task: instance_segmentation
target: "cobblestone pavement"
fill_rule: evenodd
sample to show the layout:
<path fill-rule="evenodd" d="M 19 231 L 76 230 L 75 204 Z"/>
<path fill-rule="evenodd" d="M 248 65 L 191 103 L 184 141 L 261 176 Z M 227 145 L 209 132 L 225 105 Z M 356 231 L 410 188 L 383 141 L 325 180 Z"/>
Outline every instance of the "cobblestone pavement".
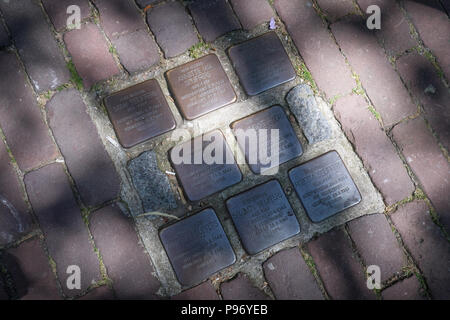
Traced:
<path fill-rule="evenodd" d="M 450 104 L 450 5 L 448 0 L 414 1 L 362 0 L 219 0 L 202 1 L 110 0 L 0 0 L 0 299 L 450 299 Z M 242 161 L 235 169 L 184 170 L 170 162 L 170 151 L 183 140 L 217 131 L 230 147 L 235 145 L 234 126 L 247 123 L 236 121 L 264 110 L 257 118 L 275 114 L 286 140 L 287 158 L 273 175 L 261 175 Z M 372 31 L 365 27 L 366 8 L 375 3 L 382 11 L 382 30 Z M 77 5 L 81 10 L 81 29 L 66 27 L 68 5 Z M 381 288 L 367 288 L 369 266 L 380 267 Z M 300 190 L 314 174 L 322 179 L 315 182 L 315 204 Z M 206 55 L 216 65 L 213 75 L 198 62 L 183 65 Z M 357 195 L 335 210 L 334 205 L 347 196 L 354 180 Z M 206 74 L 219 84 L 210 87 L 193 76 Z M 205 251 L 196 252 L 191 243 L 209 242 Z M 81 277 L 78 285 L 71 265 L 79 267 Z M 240 215 L 241 210 L 252 212 L 260 221 Z M 190 133 L 177 140 L 171 139 L 173 132 Z M 239 148 L 230 148 L 236 158 L 244 156 Z M 146 100 L 158 109 L 145 111 Z M 284 217 L 277 210 L 293 207 Z M 260 212 L 273 215 L 265 223 Z M 320 196 L 333 196 L 331 204 Z M 228 96 L 217 89 L 227 87 Z M 259 196 L 267 202 L 254 202 Z M 190 75 L 183 83 L 181 75 Z M 207 94 L 199 86 L 211 89 Z M 118 92 L 141 83 L 128 91 Z"/>

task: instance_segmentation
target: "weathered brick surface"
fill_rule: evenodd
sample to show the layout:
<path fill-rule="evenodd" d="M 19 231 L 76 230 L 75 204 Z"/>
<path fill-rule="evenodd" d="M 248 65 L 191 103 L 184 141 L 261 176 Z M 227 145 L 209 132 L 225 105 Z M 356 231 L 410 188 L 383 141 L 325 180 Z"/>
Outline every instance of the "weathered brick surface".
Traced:
<path fill-rule="evenodd" d="M 42 11 L 39 5 L 35 1 L 21 0 L 15 1 L 1 1 L 0 6 L 19 53 L 36 90 L 42 92 L 53 89 L 70 80 L 70 74 L 61 51 L 45 19 Z"/>
<path fill-rule="evenodd" d="M 0 52 L 0 88 L 2 88 L 2 92 L 0 96 L 0 125 L 6 137 L 7 142 L 21 170 L 26 171 L 37 166 L 41 163 L 54 159 L 57 155 L 57 150 L 49 135 L 49 131 L 42 118 L 39 108 L 33 95 L 30 87 L 25 79 L 26 76 L 20 67 L 15 55 L 11 53 Z"/>
<path fill-rule="evenodd" d="M 157 298 L 156 293 L 160 286 L 159 282 L 153 275 L 154 270 L 150 262 L 149 256 L 145 253 L 145 249 L 139 243 L 138 237 L 133 227 L 132 221 L 125 216 L 117 205 L 110 205 L 94 213 L 90 220 L 90 228 L 96 245 L 99 249 L 106 267 L 108 275 L 113 281 L 113 287 L 119 299 L 153 299 Z"/>
<path fill-rule="evenodd" d="M 382 296 L 384 300 L 425 300 L 424 296 L 420 292 L 420 285 L 418 279 L 414 276 L 412 276 L 395 284 L 382 291 Z"/>
<path fill-rule="evenodd" d="M 405 205 L 392 215 L 392 219 L 397 229 L 400 233 L 404 243 L 424 274 L 427 284 L 431 290 L 432 297 L 436 299 L 450 299 L 450 247 L 449 243 L 443 235 L 440 229 L 432 222 L 427 205 L 421 201 L 416 201 Z"/>
<path fill-rule="evenodd" d="M 225 0 L 197 0 L 189 5 L 189 9 L 194 20 L 198 30 L 206 42 L 209 42 L 214 40 L 220 36 L 226 33 L 240 28 L 240 25 L 231 8 Z"/>
<path fill-rule="evenodd" d="M 2 141 L 0 141 L 0 223 L 0 245 L 4 245 L 18 239 L 22 235 L 31 230 L 31 220 L 30 216 L 27 212 L 27 207 L 24 200 L 22 191 L 20 187 L 18 178 L 11 163 L 10 158 Z"/>
<path fill-rule="evenodd" d="M 267 300 L 270 298 L 253 285 L 249 279 L 243 274 L 238 274 L 238 276 L 231 280 L 227 282 L 221 283 L 221 292 L 223 299 L 228 300 Z"/>
<path fill-rule="evenodd" d="M 122 36 L 119 38 L 112 41 L 117 50 L 121 62 L 125 68 L 131 73 L 147 68 L 159 62 L 160 58 L 158 48 L 155 42 L 146 30 L 138 30 L 138 31 Z"/>
<path fill-rule="evenodd" d="M 397 60 L 397 65 L 398 71 L 411 92 L 423 107 L 425 112 L 425 117 L 429 122 L 434 131 L 438 134 L 439 140 L 447 150 L 450 150 L 450 108 L 447 107 L 450 100 L 450 92 L 443 84 L 438 76 L 434 67 L 426 58 L 416 53 L 410 55 L 404 56 Z"/>
<path fill-rule="evenodd" d="M 420 3 L 416 1 L 405 1 L 404 5 L 421 38 L 427 47 L 431 49 L 433 53 L 436 57 L 448 80 L 450 77 L 450 43 L 448 37 L 450 33 L 450 22 L 448 16 L 442 11 L 428 4 Z"/>
<path fill-rule="evenodd" d="M 399 54 L 417 45 L 417 44 L 410 34 L 410 30 L 408 22 L 405 17 L 400 8 L 395 1 L 387 0 L 359 0 L 357 1 L 363 12 L 366 12 L 368 6 L 373 5 L 378 5 L 381 10 L 381 30 L 374 30 L 374 32 L 381 42 L 389 55 L 394 55 Z"/>
<path fill-rule="evenodd" d="M 91 291 L 87 294 L 79 299 L 80 300 L 114 300 L 115 298 L 113 291 L 107 286 L 106 285 L 95 289 Z"/>
<path fill-rule="evenodd" d="M 9 45 L 10 43 L 9 36 L 6 30 L 3 25 L 3 24 L 0 23 L 0 47 L 4 47 Z"/>
<path fill-rule="evenodd" d="M 107 43 L 97 26 L 91 23 L 89 23 L 82 26 L 80 30 L 72 30 L 65 34 L 64 39 L 77 71 L 82 78 L 85 87 L 89 89 L 94 83 L 111 77 L 114 75 L 120 73 L 117 65 L 109 51 Z"/>
<path fill-rule="evenodd" d="M 195 32 L 191 21 L 183 6 L 177 2 L 169 2 L 148 10 L 147 19 L 149 26 L 156 38 L 156 40 L 161 47 L 165 54 L 166 58 L 174 57 L 184 52 L 193 45 L 199 41 Z"/>
<path fill-rule="evenodd" d="M 25 182 L 31 204 L 45 236 L 46 242 L 50 255 L 56 263 L 57 274 L 66 296 L 75 296 L 86 290 L 92 282 L 100 279 L 99 262 L 90 242 L 88 232 L 81 215 L 81 211 L 77 205 L 70 187 L 68 178 L 60 164 L 52 164 L 25 175 Z M 81 290 L 69 290 L 66 285 L 69 275 L 65 272 L 70 265 L 79 265 L 82 274 L 81 281 Z"/>
<path fill-rule="evenodd" d="M 406 117 L 416 112 L 417 108 L 409 95 L 400 78 L 390 63 L 385 54 L 383 49 L 379 46 L 375 37 L 367 28 L 364 21 L 359 18 L 347 18 L 330 26 L 336 38 L 338 43 L 355 71 L 359 75 L 363 86 L 366 90 L 376 109 L 381 114 L 384 124 L 387 126 L 394 124 Z"/>
<path fill-rule="evenodd" d="M 136 6 L 133 0 L 95 0 L 95 3 L 99 11 L 101 24 L 106 34 L 110 39 L 114 37 L 114 38 L 124 34 L 136 31 L 140 29 L 146 29 L 145 23 L 143 18 Z"/>
<path fill-rule="evenodd" d="M 119 191 L 120 183 L 117 173 L 114 166 L 101 141 L 96 128 L 90 117 L 87 113 L 86 107 L 79 93 L 74 89 L 69 89 L 56 94 L 47 105 L 47 109 L 50 126 L 63 155 L 69 171 L 74 179 L 85 205 L 92 206 L 103 203 L 116 197 Z"/>
<path fill-rule="evenodd" d="M 333 230 L 308 243 L 308 249 L 315 263 L 326 290 L 331 298 L 339 300 L 348 299 L 375 299 L 374 293 L 367 288 L 365 275 L 362 267 L 354 254 L 348 239 L 342 230 Z"/>
<path fill-rule="evenodd" d="M 441 152 L 432 135 L 427 128 L 423 119 L 419 117 L 413 120 L 400 124 L 393 129 L 393 135 L 395 140 L 401 149 L 407 162 L 420 181 L 420 182 L 440 217 L 441 222 L 446 226 L 447 230 L 450 230 L 450 165 Z"/>
<path fill-rule="evenodd" d="M 3 257 L 6 267 L 12 278 L 18 299 L 29 300 L 53 300 L 62 298 L 57 287 L 56 278 L 53 273 L 47 256 L 41 246 L 39 239 L 35 239 L 26 241 L 16 248 L 9 249 Z"/>
<path fill-rule="evenodd" d="M 276 298 L 282 300 L 300 300 L 323 299 L 323 297 L 316 281 L 305 262 L 298 248 L 294 248 L 279 252 L 266 261 L 263 265 L 265 276 Z"/>
<path fill-rule="evenodd" d="M 383 130 L 374 116 L 368 109 L 368 105 L 362 96 L 353 95 L 338 99 L 334 109 L 335 114 L 342 126 L 348 138 L 355 146 L 357 152 L 361 157 L 373 181 L 382 194 L 387 205 L 391 205 L 411 195 L 415 188 L 405 168 L 392 143 Z"/>
<path fill-rule="evenodd" d="M 355 11 L 355 8 L 351 0 L 318 0 L 319 7 L 326 13 L 327 19 L 333 22 L 338 19 Z"/>
<path fill-rule="evenodd" d="M 231 0 L 230 2 L 232 6 L 244 29 L 249 30 L 264 22 L 268 21 L 275 15 L 267 0 Z"/>
<path fill-rule="evenodd" d="M 352 77 L 351 72 L 337 46 L 309 0 L 274 0 L 276 10 L 287 27 L 287 29 L 319 88 L 324 91 L 328 98 L 332 98 L 337 95 L 351 92 L 352 88 L 356 87 L 356 83 Z"/>
<path fill-rule="evenodd" d="M 372 214 L 374 215 L 365 216 L 351 221 L 348 225 L 350 235 L 354 242 L 358 251 L 362 257 L 366 266 L 373 265 L 379 266 L 381 271 L 381 281 L 385 281 L 401 270 L 404 265 L 406 265 L 406 260 L 386 218 L 383 214 Z"/>
<path fill-rule="evenodd" d="M 80 8 L 81 18 L 82 20 L 89 17 L 90 13 L 89 0 L 43 0 L 43 4 L 46 11 L 49 16 L 52 23 L 57 31 L 64 29 L 67 25 L 67 19 L 70 17 L 67 13 L 67 8 L 72 5 L 76 5 Z"/>
<path fill-rule="evenodd" d="M 219 297 L 211 283 L 207 281 L 197 286 L 188 290 L 186 290 L 172 297 L 171 298 L 171 299 L 176 300 L 219 300 Z"/>

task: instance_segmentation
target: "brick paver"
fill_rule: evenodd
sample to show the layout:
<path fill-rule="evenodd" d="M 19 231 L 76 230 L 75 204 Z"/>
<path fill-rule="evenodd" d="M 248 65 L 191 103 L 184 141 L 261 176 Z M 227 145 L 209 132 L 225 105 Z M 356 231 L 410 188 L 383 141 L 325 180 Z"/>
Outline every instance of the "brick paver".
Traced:
<path fill-rule="evenodd" d="M 19 299 L 28 300 L 53 300 L 62 298 L 56 283 L 56 278 L 53 273 L 48 259 L 44 251 L 40 245 L 39 239 L 33 239 L 25 242 L 16 248 L 9 249 L 3 257 L 7 270 L 11 274 L 15 289 Z"/>
<path fill-rule="evenodd" d="M 242 274 L 238 274 L 235 278 L 227 282 L 221 283 L 221 294 L 224 300 L 267 300 L 270 298 L 253 285 L 246 275 Z"/>
<path fill-rule="evenodd" d="M 96 7 L 98 8 L 100 15 L 100 21 L 104 31 L 109 38 L 115 38 L 120 36 L 120 35 L 146 28 L 144 20 L 137 8 L 133 0 L 95 0 Z"/>
<path fill-rule="evenodd" d="M 27 211 L 27 207 L 23 198 L 23 194 L 20 187 L 18 178 L 10 161 L 9 153 L 8 155 L 5 145 L 0 140 L 0 225 L 0 245 L 5 245 L 18 239 L 22 235 L 30 231 L 31 227 L 31 219 Z"/>
<path fill-rule="evenodd" d="M 366 90 L 376 109 L 381 115 L 384 125 L 388 126 L 394 124 L 417 111 L 417 108 L 411 99 L 399 76 L 389 62 L 383 50 L 378 44 L 376 39 L 366 27 L 364 21 L 358 18 L 348 18 L 331 25 L 331 28 L 341 48 L 355 71 L 359 75 L 363 86 Z"/>
<path fill-rule="evenodd" d="M 408 164 L 419 179 L 421 184 L 440 217 L 441 222 L 446 226 L 447 230 L 450 230 L 450 195 L 450 165 L 441 152 L 432 135 L 427 128 L 423 119 L 419 117 L 413 120 L 400 124 L 393 129 L 393 135 L 395 140 L 398 144 Z"/>
<path fill-rule="evenodd" d="M 80 300 L 114 300 L 115 298 L 113 291 L 107 286 L 102 286 L 100 287 L 95 289 L 79 299 Z"/>
<path fill-rule="evenodd" d="M 92 206 L 103 203 L 116 197 L 119 191 L 120 182 L 114 166 L 101 141 L 96 128 L 89 115 L 79 93 L 74 89 L 69 89 L 56 94 L 46 106 L 49 120 L 49 124 L 63 155 L 69 171 L 74 179 L 85 205 Z"/>
<path fill-rule="evenodd" d="M 208 281 L 205 282 L 191 289 L 187 290 L 184 291 L 172 297 L 171 298 L 171 299 L 176 300 L 219 300 L 219 297 L 212 284 Z"/>
<path fill-rule="evenodd" d="M 70 187 L 68 178 L 65 174 L 61 164 L 52 164 L 30 173 L 25 176 L 25 182 L 31 204 L 46 238 L 46 242 L 50 255 L 54 259 L 59 279 L 64 292 L 68 296 L 75 296 L 86 290 L 92 282 L 100 279 L 99 262 L 90 242 L 87 228 L 83 221 L 80 210 L 75 201 L 74 196 Z M 81 273 L 81 290 L 67 288 L 66 283 L 70 275 L 66 273 L 68 267 L 74 265 L 79 266 Z"/>
<path fill-rule="evenodd" d="M 415 276 L 411 276 L 411 277 L 396 283 L 393 285 L 382 291 L 382 296 L 384 300 L 425 300 L 424 296 L 420 292 L 420 284 L 418 280 Z"/>
<path fill-rule="evenodd" d="M 392 215 L 392 219 L 397 229 L 400 233 L 403 241 L 424 274 L 427 284 L 431 290 L 432 297 L 436 299 L 450 299 L 450 252 L 449 243 L 442 233 L 440 229 L 432 222 L 427 205 L 422 201 L 415 201 L 400 208 L 397 212 Z"/>
<path fill-rule="evenodd" d="M 354 254 L 349 241 L 343 231 L 338 229 L 329 232 L 308 243 L 308 248 L 313 258 L 328 295 L 333 299 L 374 299 L 376 295 L 367 288 L 365 275 L 362 267 Z"/>
<path fill-rule="evenodd" d="M 374 30 L 374 32 L 381 42 L 389 55 L 394 55 L 399 54 L 417 45 L 417 44 L 410 34 L 410 28 L 407 20 L 397 3 L 395 1 L 387 0 L 358 0 L 357 2 L 364 13 L 365 13 L 369 5 L 376 5 L 380 7 L 381 11 L 381 30 Z M 366 17 L 370 15 L 367 13 Z"/>
<path fill-rule="evenodd" d="M 35 2 L 27 0 L 16 0 L 18 1 L 0 2 L 0 7 L 13 38 L 19 54 L 25 66 L 35 88 L 39 92 L 43 92 L 51 89 L 55 89 L 60 85 L 68 82 L 70 78 L 70 74 L 61 51 L 45 19 L 42 11 L 39 5 Z"/>
<path fill-rule="evenodd" d="M 117 50 L 121 62 L 127 71 L 131 73 L 148 68 L 160 61 L 159 51 L 156 43 L 146 30 L 138 30 L 138 31 L 125 35 L 113 40 L 113 44 Z"/>
<path fill-rule="evenodd" d="M 381 281 L 385 281 L 397 273 L 401 272 L 403 266 L 406 265 L 406 260 L 400 248 L 396 239 L 386 218 L 383 214 L 374 214 L 353 220 L 348 225 L 349 233 L 357 248 L 366 266 L 373 265 L 379 266 L 381 271 Z"/>
<path fill-rule="evenodd" d="M 317 2 L 326 15 L 328 20 L 332 22 L 355 11 L 355 6 L 351 0 L 318 0 Z"/>
<path fill-rule="evenodd" d="M 307 299 L 305 300 L 318 299 L 323 299 L 320 289 L 315 279 L 304 260 L 298 248 L 294 248 L 282 251 L 273 256 L 263 264 L 264 272 L 266 278 L 274 294 L 277 299 L 288 300 Z"/>
<path fill-rule="evenodd" d="M 88 23 L 84 25 L 83 24 L 80 30 L 72 30 L 65 34 L 64 40 L 71 55 L 77 71 L 83 80 L 84 87 L 88 89 L 97 82 L 111 77 L 114 75 L 120 73 L 117 65 L 109 51 L 107 43 L 97 26 L 91 23 Z"/>
<path fill-rule="evenodd" d="M 423 107 L 425 112 L 424 116 L 429 122 L 434 131 L 438 134 L 439 140 L 447 150 L 450 150 L 450 109 L 447 107 L 450 100 L 450 92 L 443 84 L 439 78 L 433 65 L 424 57 L 415 53 L 410 55 L 404 56 L 397 60 L 397 65 L 398 71 L 411 92 Z"/>
<path fill-rule="evenodd" d="M 275 15 L 267 0 L 229 0 L 232 6 L 244 29 L 250 30 L 260 24 L 268 21 Z"/>
<path fill-rule="evenodd" d="M 139 243 L 138 238 L 131 222 L 116 205 L 110 205 L 94 213 L 90 219 L 90 228 L 96 244 L 99 249 L 107 270 L 108 275 L 113 281 L 113 287 L 119 299 L 153 299 L 157 298 L 156 293 L 160 286 L 159 282 L 153 275 L 154 269 L 150 263 L 149 256 L 145 253 L 145 249 Z"/>
<path fill-rule="evenodd" d="M 416 1 L 406 0 L 404 5 L 413 23 L 426 46 L 432 50 L 432 52 L 436 57 L 448 80 L 450 77 L 450 43 L 447 36 L 450 34 L 450 22 L 448 16 L 442 11 L 429 5 L 429 3 L 420 3 Z"/>
<path fill-rule="evenodd" d="M 274 0 L 276 10 L 285 24 L 294 42 L 319 88 L 324 91 L 329 99 L 339 94 L 345 94 L 351 92 L 352 88 L 356 87 L 356 83 L 352 78 L 351 72 L 347 65 L 337 46 L 309 0 Z"/>
<path fill-rule="evenodd" d="M 192 23 L 183 6 L 177 2 L 169 2 L 156 7 L 148 11 L 147 17 L 147 21 L 156 38 L 156 40 L 164 52 L 166 58 L 170 58 L 179 55 L 198 42 L 198 39 L 193 27 Z"/>
<path fill-rule="evenodd" d="M 20 168 L 24 171 L 29 170 L 37 166 L 41 163 L 54 159 L 57 155 L 57 150 L 49 135 L 49 131 L 43 120 L 37 104 L 30 87 L 25 79 L 26 76 L 20 67 L 15 55 L 11 53 L 0 52 L 0 81 L 0 87 L 5 89 L 0 96 L 0 125 L 5 135 L 8 145 Z"/>
<path fill-rule="evenodd" d="M 368 105 L 362 96 L 352 95 L 339 99 L 334 108 L 335 114 L 343 127 L 344 131 L 349 139 L 355 146 L 357 153 L 361 156 L 366 167 L 373 181 L 383 195 L 387 205 L 391 205 L 411 195 L 415 188 L 410 178 L 404 165 L 391 142 L 372 113 L 368 109 Z"/>
<path fill-rule="evenodd" d="M 80 6 L 81 20 L 83 20 L 90 16 L 91 12 L 88 0 L 43 0 L 43 4 L 46 11 L 55 29 L 59 31 L 67 27 L 67 20 L 69 16 L 67 13 L 67 8 L 72 5 Z"/>
<path fill-rule="evenodd" d="M 226 33 L 240 28 L 240 25 L 231 8 L 226 0 L 197 0 L 190 4 L 189 7 L 190 12 L 194 20 L 198 30 L 206 42 L 209 42 L 214 40 L 220 36 Z"/>

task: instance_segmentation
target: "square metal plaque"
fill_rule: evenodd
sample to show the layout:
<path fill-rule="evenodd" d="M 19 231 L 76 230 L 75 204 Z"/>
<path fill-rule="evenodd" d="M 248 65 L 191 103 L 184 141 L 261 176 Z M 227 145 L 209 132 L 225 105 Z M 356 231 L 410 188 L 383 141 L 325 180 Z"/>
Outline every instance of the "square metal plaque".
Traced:
<path fill-rule="evenodd" d="M 181 112 L 186 119 L 191 120 L 217 109 L 234 102 L 236 99 L 236 95 L 232 86 L 219 60 L 215 54 L 210 54 L 203 57 L 170 70 L 165 74 L 171 91 L 174 96 L 175 101 Z"/>
<path fill-rule="evenodd" d="M 246 160 L 250 168 L 254 173 L 259 174 L 265 171 L 302 155 L 303 151 L 302 146 L 293 128 L 282 107 L 278 106 L 274 106 L 234 122 L 231 126 L 241 149 L 245 155 Z M 272 140 L 272 130 L 276 130 L 278 139 Z M 265 147 L 261 148 L 260 147 L 264 141 L 266 141 Z M 279 152 L 272 154 L 272 149 Z"/>
<path fill-rule="evenodd" d="M 222 190 L 241 181 L 242 175 L 230 149 L 223 135 L 219 130 L 215 130 L 174 147 L 170 152 L 170 158 L 178 178 L 182 185 L 185 193 L 190 201 L 197 201 Z"/>
<path fill-rule="evenodd" d="M 113 94 L 105 98 L 105 105 L 111 121 L 119 140 L 123 147 L 128 148 L 132 147 L 142 142 L 172 130 L 177 126 L 175 120 L 157 80 L 151 79 Z"/>
<path fill-rule="evenodd" d="M 160 231 L 160 238 L 173 268 L 180 283 L 185 286 L 189 286 L 197 284 L 218 271 L 233 264 L 236 260 L 235 254 L 219 220 L 216 215 L 213 209 L 208 208 L 192 216 L 186 218 Z"/>
<path fill-rule="evenodd" d="M 227 200 L 226 205 L 245 249 L 250 254 L 255 254 L 297 234 L 300 232 L 300 226 L 292 208 L 285 195 L 280 184 L 277 180 L 272 180 L 235 196 Z"/>
<path fill-rule="evenodd" d="M 357 204 L 361 201 L 361 195 L 339 155 L 336 151 L 331 151 L 290 170 L 289 175 L 291 181 L 308 215 L 313 222 L 319 222 L 344 210 Z"/>
<path fill-rule="evenodd" d="M 256 95 L 262 92 L 294 79 L 296 74 L 291 62 L 280 40 L 275 32 L 268 32 L 268 33 L 234 46 L 229 49 L 228 53 L 241 83 L 248 95 Z"/>

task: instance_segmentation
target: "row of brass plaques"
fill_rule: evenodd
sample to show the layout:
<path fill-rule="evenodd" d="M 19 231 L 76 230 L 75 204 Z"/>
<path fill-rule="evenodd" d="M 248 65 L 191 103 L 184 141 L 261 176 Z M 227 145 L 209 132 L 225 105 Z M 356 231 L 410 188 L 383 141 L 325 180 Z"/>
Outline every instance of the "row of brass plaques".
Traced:
<path fill-rule="evenodd" d="M 105 105 L 111 121 L 122 146 L 129 148 L 174 129 L 176 125 L 172 114 L 163 93 L 156 80 L 153 79 L 115 93 L 105 99 Z M 236 101 L 236 94 L 219 60 L 215 54 L 210 54 L 203 57 L 170 70 L 165 74 L 169 88 L 182 115 L 189 120 L 197 118 Z M 230 48 L 229 55 L 242 85 L 249 95 L 255 95 L 286 82 L 295 78 L 295 72 L 289 59 L 276 33 L 271 32 Z"/>
<path fill-rule="evenodd" d="M 235 254 L 213 209 L 207 209 L 163 229 L 160 233 L 161 240 L 171 263 L 180 282 L 184 285 L 193 285 L 235 262 Z M 226 202 L 226 206 L 245 250 L 252 255 L 256 254 L 299 233 L 301 228 L 292 208 L 278 180 L 271 180 L 267 182 L 229 198 Z M 361 196 L 349 173 L 337 152 L 332 151 L 293 168 L 289 172 L 290 179 L 308 215 L 313 222 L 320 222 L 360 202 Z"/>

